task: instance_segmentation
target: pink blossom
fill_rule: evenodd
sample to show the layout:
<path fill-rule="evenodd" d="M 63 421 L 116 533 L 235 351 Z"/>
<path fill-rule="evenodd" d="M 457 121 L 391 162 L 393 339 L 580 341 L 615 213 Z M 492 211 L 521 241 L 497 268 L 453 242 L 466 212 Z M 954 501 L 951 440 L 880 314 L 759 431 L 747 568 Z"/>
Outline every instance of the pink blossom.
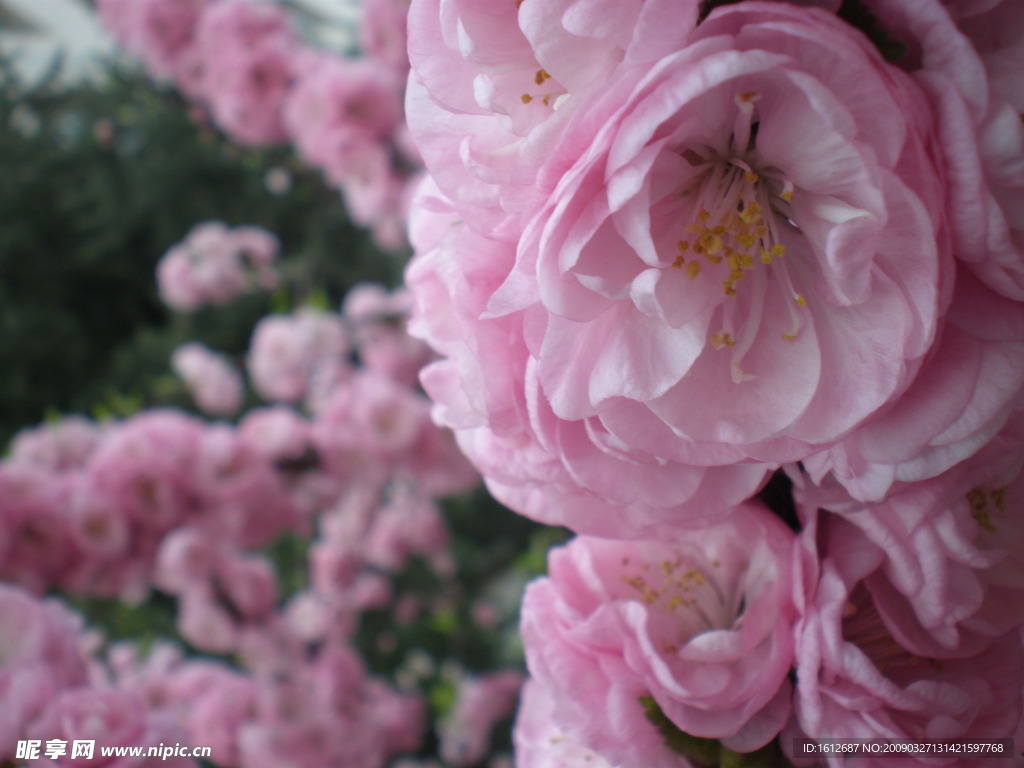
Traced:
<path fill-rule="evenodd" d="M 141 701 L 130 694 L 108 689 L 98 689 L 85 687 L 62 692 L 49 706 L 44 716 L 37 721 L 33 730 L 33 737 L 44 739 L 64 739 L 70 745 L 73 740 L 92 739 L 97 743 L 93 765 L 104 765 L 129 764 L 114 757 L 102 758 L 99 753 L 99 746 L 142 746 L 146 731 L 146 710 Z M 70 750 L 57 764 L 71 765 Z"/>
<path fill-rule="evenodd" d="M 267 618 L 276 607 L 278 599 L 278 588 L 277 575 L 272 563 L 264 557 L 255 555 L 234 555 L 222 559 L 217 568 L 217 581 L 225 600 L 242 619 L 252 621 Z"/>
<path fill-rule="evenodd" d="M 42 593 L 68 575 L 78 561 L 73 539 L 66 524 L 67 510 L 71 496 L 71 479 L 29 464 L 12 463 L 0 466 L 0 578 Z"/>
<path fill-rule="evenodd" d="M 277 461 L 299 460 L 309 447 L 309 423 L 294 410 L 286 406 L 271 406 L 248 411 L 239 425 L 239 434 L 242 440 L 271 459 Z"/>
<path fill-rule="evenodd" d="M 235 650 L 239 639 L 239 626 L 227 608 L 218 602 L 214 595 L 211 587 L 204 585 L 188 589 L 178 596 L 176 623 L 176 627 L 181 636 L 198 649 L 212 653 L 226 654 Z"/>
<path fill-rule="evenodd" d="M 193 588 L 199 587 L 209 582 L 220 553 L 216 542 L 212 541 L 205 531 L 193 526 L 183 526 L 176 529 L 163 538 L 156 556 L 153 578 L 154 585 L 166 592 L 173 594 L 179 594 Z"/>
<path fill-rule="evenodd" d="M 240 226 L 235 228 L 232 233 L 235 247 L 240 254 L 243 261 L 257 270 L 264 289 L 271 290 L 277 285 L 272 272 L 266 272 L 263 268 L 272 267 L 280 250 L 280 243 L 277 237 L 263 228 L 254 226 Z"/>
<path fill-rule="evenodd" d="M 240 408 L 243 394 L 243 386 L 240 374 L 226 359 L 198 342 L 191 342 L 177 348 L 172 356 L 171 365 L 174 370 L 185 382 L 200 409 L 211 415 L 231 415 Z"/>
<path fill-rule="evenodd" d="M 182 707 L 182 721 L 186 728 L 189 741 L 210 747 L 218 765 L 231 768 L 241 764 L 238 741 L 240 729 L 254 717 L 258 684 L 254 680 L 223 666 L 208 662 L 191 662 L 173 675 L 174 692 Z"/>
<path fill-rule="evenodd" d="M 1024 198 L 1024 129 L 1018 116 L 1024 111 L 1024 88 L 1018 73 L 1024 60 L 1024 10 L 1017 2 L 963 2 L 959 0 L 914 0 L 910 2 L 871 0 L 869 6 L 893 37 L 907 44 L 909 53 L 895 63 L 912 72 L 932 100 L 937 116 L 938 145 L 948 169 L 947 206 L 956 253 L 992 290 L 1020 301 L 1024 296 L 1024 218 L 1021 203 Z"/>
<path fill-rule="evenodd" d="M 341 185 L 354 168 L 368 167 L 364 154 L 369 153 L 374 160 L 401 118 L 401 107 L 396 81 L 383 69 L 368 61 L 309 54 L 301 64 L 296 84 L 285 105 L 285 120 L 289 133 L 301 156 L 311 165 L 322 169 L 331 183 Z"/>
<path fill-rule="evenodd" d="M 197 452 L 203 435 L 203 425 L 197 420 L 172 410 L 151 410 L 123 423 L 113 430 L 94 455 L 89 467 L 88 479 L 92 492 L 105 494 L 111 503 L 118 505 L 130 520 L 144 529 L 164 531 L 176 524 L 196 509 L 197 491 L 195 480 Z"/>
<path fill-rule="evenodd" d="M 805 734 L 810 737 L 910 739 L 983 738 L 1013 733 L 1020 723 L 1022 651 L 1019 631 L 1008 632 L 980 650 L 964 649 L 962 654 L 918 655 L 901 644 L 899 634 L 876 605 L 863 580 L 880 566 L 877 548 L 861 536 L 844 519 L 828 514 L 810 514 L 800 540 L 796 594 L 801 617 L 796 627 L 797 694 L 794 703 L 798 726 L 789 735 Z M 930 762 L 882 758 L 869 761 L 885 768 Z M 788 749 L 792 742 L 784 737 L 783 746 Z"/>
<path fill-rule="evenodd" d="M 616 23 L 589 27 L 560 3 L 526 5 L 503 21 L 519 25 L 497 43 L 499 22 L 468 2 L 456 4 L 470 40 L 460 40 L 430 0 L 421 0 L 409 16 L 414 77 L 407 110 L 438 192 L 425 187 L 412 223 L 417 257 L 407 275 L 418 301 L 415 331 L 449 359 L 426 369 L 424 385 L 499 499 L 530 516 L 602 535 L 642 535 L 670 513 L 681 523 L 711 517 L 753 491 L 768 470 L 785 461 L 816 460 L 815 477 L 832 471 L 865 499 L 883 495 L 894 480 L 930 477 L 969 455 L 1003 423 L 1024 376 L 1019 304 L 999 304 L 1004 321 L 998 334 L 960 316 L 943 326 L 956 273 L 945 214 L 946 167 L 929 154 L 936 119 L 926 93 L 914 79 L 886 62 L 864 36 L 825 10 L 777 3 L 744 3 L 717 8 L 694 29 L 695 4 L 622 3 Z M 953 309 L 998 298 L 988 287 L 959 280 Z M 597 63 L 572 66 L 570 26 Z M 943 375 L 958 370 L 965 379 L 954 386 Z"/>
<path fill-rule="evenodd" d="M 166 305 L 177 311 L 184 312 L 193 312 L 204 304 L 206 299 L 204 291 L 197 281 L 187 252 L 179 248 L 174 248 L 167 252 L 158 264 L 157 277 L 161 299 Z"/>
<path fill-rule="evenodd" d="M 529 679 L 524 686 L 515 725 L 514 738 L 517 768 L 615 768 L 614 764 L 609 762 L 593 751 L 579 744 L 560 728 L 557 722 L 557 698 L 552 690 L 537 680 Z M 688 762 L 680 756 L 676 768 L 690 768 Z"/>
<path fill-rule="evenodd" d="M 76 545 L 86 556 L 97 557 L 104 560 L 120 558 L 128 559 L 131 555 L 132 527 L 129 519 L 122 509 L 109 504 L 104 494 L 94 494 L 85 490 L 75 496 L 71 501 L 66 519 L 69 531 Z"/>
<path fill-rule="evenodd" d="M 372 228 L 383 248 L 394 248 L 399 242 L 407 173 L 400 167 L 393 135 L 401 123 L 401 87 L 403 80 L 394 73 L 370 60 L 357 60 L 310 54 L 299 64 L 296 83 L 285 104 L 285 121 L 289 134 L 299 153 L 309 164 L 322 170 L 330 184 L 342 190 L 354 222 Z"/>
<path fill-rule="evenodd" d="M 793 535 L 767 510 L 753 504 L 741 506 L 724 523 L 655 540 L 622 542 L 580 536 L 549 556 L 549 577 L 529 585 L 523 602 L 521 626 L 530 674 L 555 692 L 557 726 L 574 741 L 614 764 L 662 766 L 678 765 L 678 757 L 664 746 L 660 732 L 647 718 L 639 699 L 650 696 L 673 723 L 690 735 L 719 739 L 732 750 L 751 751 L 771 741 L 788 719 L 790 688 L 787 678 L 792 660 L 792 609 L 789 596 L 789 559 Z"/>
<path fill-rule="evenodd" d="M 371 527 L 361 546 L 363 554 L 368 564 L 393 572 L 400 571 L 412 554 L 427 557 L 442 555 L 449 543 L 448 531 L 439 507 L 430 500 L 403 494 L 394 498 L 376 513 Z"/>
<path fill-rule="evenodd" d="M 439 729 L 440 745 L 440 754 L 447 764 L 458 766 L 475 765 L 488 754 L 492 730 L 499 721 L 513 713 L 523 681 L 522 673 L 510 670 L 491 673 L 480 677 L 473 676 L 462 679 L 458 685 L 454 707 Z"/>
<path fill-rule="evenodd" d="M 247 365 L 253 387 L 267 400 L 295 402 L 303 398 L 317 369 L 339 361 L 348 352 L 349 344 L 345 329 L 340 319 L 334 315 L 305 307 L 288 316 L 269 316 L 261 320 L 254 332 L 248 356 Z"/>
<path fill-rule="evenodd" d="M 219 222 L 208 222 L 194 227 L 183 242 L 173 247 L 162 257 L 157 269 L 158 284 L 162 300 L 173 309 L 183 312 L 192 312 L 209 303 L 222 305 L 247 292 L 255 290 L 270 290 L 276 286 L 277 275 L 273 265 L 279 246 L 273 235 L 257 227 L 240 227 L 233 230 Z"/>
<path fill-rule="evenodd" d="M 260 146 L 282 141 L 286 137 L 280 109 L 291 87 L 294 74 L 293 62 L 298 52 L 299 43 L 290 30 L 285 11 L 279 6 L 242 0 L 221 0 L 203 14 L 195 34 L 202 59 L 201 95 L 210 108 L 215 123 L 233 139 L 247 146 Z"/>
<path fill-rule="evenodd" d="M 904 649 L 932 658 L 957 657 L 973 654 L 1024 623 L 1024 531 L 1011 513 L 1024 491 L 1024 434 L 1019 413 L 996 438 L 974 456 L 932 480 L 901 485 L 886 501 L 866 506 L 833 489 L 804 488 L 797 493 L 798 503 L 810 508 L 832 509 L 859 530 L 848 533 L 844 543 L 867 553 L 874 544 L 880 567 L 862 581 L 876 608 Z"/>
<path fill-rule="evenodd" d="M 100 17 L 117 39 L 130 53 L 141 58 L 150 74 L 159 79 L 172 79 L 178 76 L 189 56 L 194 40 L 196 26 L 203 11 L 214 0 L 103 0 L 96 5 Z"/>
<path fill-rule="evenodd" d="M 313 431 L 317 447 L 326 454 L 344 453 L 354 448 L 367 456 L 387 461 L 408 452 L 417 440 L 424 425 L 428 424 L 429 404 L 422 396 L 388 378 L 363 369 L 355 374 L 348 382 L 336 388 L 328 400 L 319 407 Z"/>
<path fill-rule="evenodd" d="M 254 718 L 239 730 L 240 762 L 249 768 L 280 765 L 284 762 L 304 768 L 326 765 L 342 765 L 354 768 L 381 768 L 394 753 L 417 748 L 422 727 L 422 703 L 417 699 L 397 693 L 369 677 L 355 653 L 343 646 L 333 646 L 319 652 L 311 663 L 293 665 L 288 673 L 262 683 L 257 698 Z"/>
<path fill-rule="evenodd" d="M 428 421 L 424 421 L 418 439 L 404 462 L 404 467 L 415 479 L 417 486 L 421 492 L 436 497 L 441 497 L 468 491 L 480 484 L 480 476 L 458 448 L 451 432 Z"/>
<path fill-rule="evenodd" d="M 6 584 L 0 584 L 0 757 L 13 761 L 17 740 L 27 738 L 26 729 L 61 691 L 87 682 L 87 661 L 80 644 L 81 620 L 56 601 L 42 601 L 20 589 Z"/>
<path fill-rule="evenodd" d="M 69 416 L 35 428 L 22 430 L 11 440 L 8 461 L 31 463 L 57 471 L 66 471 L 81 468 L 100 442 L 103 432 L 100 426 L 80 416 Z"/>
<path fill-rule="evenodd" d="M 214 425 L 206 430 L 197 449 L 196 485 L 200 492 L 205 526 L 221 540 L 245 548 L 265 546 L 287 530 L 301 530 L 302 521 L 282 476 L 276 472 L 266 456 L 254 450 L 228 425 Z"/>
<path fill-rule="evenodd" d="M 364 366 L 398 382 L 414 386 L 419 371 L 432 356 L 428 347 L 420 340 L 407 334 L 406 326 L 412 307 L 412 296 L 405 288 L 390 293 L 381 285 L 364 283 L 352 287 L 346 295 L 341 314 L 351 328 L 360 359 Z"/>
<path fill-rule="evenodd" d="M 408 75 L 409 65 L 406 28 L 409 9 L 409 0 L 366 0 L 361 5 L 362 16 L 360 27 L 361 48 L 364 54 L 373 60 L 389 68 L 394 74 L 397 80 L 404 81 Z"/>

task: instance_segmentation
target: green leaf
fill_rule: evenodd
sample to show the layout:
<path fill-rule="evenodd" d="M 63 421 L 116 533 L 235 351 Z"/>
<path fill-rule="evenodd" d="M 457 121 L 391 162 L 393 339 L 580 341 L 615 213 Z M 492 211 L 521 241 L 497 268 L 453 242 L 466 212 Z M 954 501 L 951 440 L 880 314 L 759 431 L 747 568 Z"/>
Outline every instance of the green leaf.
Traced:
<path fill-rule="evenodd" d="M 658 729 L 665 745 L 674 751 L 692 760 L 696 761 L 705 768 L 709 768 L 718 764 L 722 748 L 718 741 L 692 736 L 679 729 L 663 712 L 652 696 L 644 696 L 639 699 L 647 720 Z"/>
<path fill-rule="evenodd" d="M 432 686 L 429 691 L 429 700 L 431 709 L 436 719 L 440 719 L 450 711 L 454 705 L 456 700 L 456 691 L 455 687 L 452 683 L 445 681 L 441 681 Z"/>
<path fill-rule="evenodd" d="M 439 633 L 447 635 L 453 634 L 458 628 L 458 618 L 454 611 L 448 610 L 441 610 L 434 614 L 430 623 L 431 629 Z"/>

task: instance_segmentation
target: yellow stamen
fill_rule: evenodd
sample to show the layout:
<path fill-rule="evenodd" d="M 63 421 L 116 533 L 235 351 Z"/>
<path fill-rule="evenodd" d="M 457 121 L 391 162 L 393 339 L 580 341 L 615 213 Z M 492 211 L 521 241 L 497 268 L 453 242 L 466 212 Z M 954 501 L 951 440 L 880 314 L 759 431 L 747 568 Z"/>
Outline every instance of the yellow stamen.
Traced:
<path fill-rule="evenodd" d="M 735 341 L 731 334 L 724 331 L 718 331 L 712 334 L 711 342 L 714 349 L 719 350 L 725 347 L 730 347 L 735 345 Z"/>
<path fill-rule="evenodd" d="M 722 250 L 724 244 L 722 239 L 719 235 L 709 231 L 700 238 L 700 243 L 703 253 L 710 255 L 716 254 Z"/>

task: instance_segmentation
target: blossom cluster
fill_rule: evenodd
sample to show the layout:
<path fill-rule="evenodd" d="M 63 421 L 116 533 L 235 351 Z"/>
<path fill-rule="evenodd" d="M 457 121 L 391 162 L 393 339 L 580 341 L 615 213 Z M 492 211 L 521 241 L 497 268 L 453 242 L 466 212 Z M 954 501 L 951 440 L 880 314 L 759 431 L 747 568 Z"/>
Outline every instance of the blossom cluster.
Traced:
<path fill-rule="evenodd" d="M 443 356 L 421 374 L 439 422 L 449 426 L 497 499 L 529 518 L 572 528 L 578 538 L 549 556 L 549 575 L 526 590 L 521 628 L 531 677 L 517 730 L 520 766 L 667 766 L 718 761 L 691 737 L 713 740 L 724 764 L 799 736 L 925 739 L 1022 736 L 1024 544 L 1019 535 L 1024 377 L 1024 101 L 1018 69 L 1024 47 L 1024 6 L 1012 0 L 973 3 L 944 0 L 543 1 L 413 0 L 409 20 L 410 79 L 405 110 L 429 176 L 418 192 L 410 224 L 416 255 L 406 274 L 416 300 L 414 330 Z"/>
<path fill-rule="evenodd" d="M 178 312 L 192 312 L 206 305 L 223 305 L 246 293 L 257 290 L 270 291 L 277 285 L 278 275 L 274 265 L 280 246 L 275 236 L 259 227 L 245 226 L 232 229 L 220 222 L 207 222 L 194 227 L 182 242 L 169 249 L 160 260 L 157 271 L 158 290 L 165 304 Z"/>
<path fill-rule="evenodd" d="M 289 142 L 306 163 L 323 171 L 328 183 L 342 191 L 354 222 L 372 229 L 382 247 L 393 249 L 402 244 L 402 216 L 407 182 L 419 160 L 405 136 L 401 101 L 408 65 L 405 49 L 405 17 L 408 0 L 366 0 L 361 28 L 362 56 L 349 57 L 314 48 L 295 32 L 282 5 L 252 0 L 99 0 L 96 7 L 105 26 L 127 52 L 140 59 L 153 78 L 172 81 L 185 97 L 205 107 L 215 125 L 233 141 L 252 148 Z"/>
<path fill-rule="evenodd" d="M 304 644 L 280 642 L 244 673 L 219 662 L 183 658 L 179 650 L 167 643 L 157 646 L 143 659 L 131 645 L 114 646 L 105 660 L 95 654 L 95 640 L 84 630 L 81 620 L 58 601 L 42 600 L 18 588 L 0 584 L 0 621 L 6 649 L 0 669 L 0 701 L 6 715 L 0 738 L 0 755 L 13 760 L 17 740 L 92 740 L 102 746 L 132 747 L 192 742 L 209 746 L 217 764 L 227 767 L 289 764 L 315 767 L 331 761 L 367 768 L 382 766 L 391 755 L 417 748 L 423 725 L 423 702 L 370 676 L 356 653 L 344 643 L 329 644 L 310 653 Z M 52 761 L 57 765 L 199 765 L 190 758 L 102 757 L 97 753 L 85 763 L 66 754 Z"/>
<path fill-rule="evenodd" d="M 384 611 L 407 623 L 431 609 L 428 595 L 395 579 L 416 558 L 452 593 L 455 575 L 449 533 L 437 499 L 474 487 L 479 479 L 447 433 L 430 422 L 428 401 L 415 388 L 415 376 L 428 351 L 404 332 L 409 297 L 371 284 L 353 287 L 340 314 L 310 309 L 265 318 L 255 331 L 248 361 L 252 383 L 269 404 L 248 411 L 237 424 L 212 423 L 173 409 L 151 409 L 112 423 L 69 417 L 18 434 L 0 468 L 0 710 L 10 714 L 0 728 L 0 761 L 14 758 L 18 739 L 92 739 L 119 746 L 182 742 L 209 745 L 219 767 L 347 765 L 380 768 L 396 756 L 422 747 L 426 707 L 414 685 L 401 688 L 372 675 L 353 644 L 366 611 Z M 155 591 L 173 599 L 176 633 L 196 652 L 237 659 L 238 665 L 188 656 L 168 643 L 143 654 L 133 644 L 113 646 L 105 659 L 98 657 L 100 639 L 58 602 L 35 597 L 51 589 L 82 598 L 110 597 L 138 605 Z M 491 726 L 514 708 L 519 673 L 467 678 L 441 740 L 457 765 L 471 765 L 487 750 Z M 299 588 L 286 586 L 268 549 L 285 534 L 303 542 Z M 199 346 L 185 346 L 175 355 L 179 368 L 192 369 L 198 393 L 210 390 L 201 366 L 190 366 L 187 358 L 212 354 Z M 259 341 L 276 323 L 284 328 L 276 345 Z M 59 764 L 82 764 L 65 755 Z"/>

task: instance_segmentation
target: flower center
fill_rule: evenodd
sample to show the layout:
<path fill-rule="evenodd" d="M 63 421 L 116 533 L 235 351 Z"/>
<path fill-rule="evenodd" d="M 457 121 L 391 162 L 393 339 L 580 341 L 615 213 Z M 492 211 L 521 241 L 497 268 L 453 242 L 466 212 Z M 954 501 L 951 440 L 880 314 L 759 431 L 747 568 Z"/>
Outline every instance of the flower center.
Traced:
<path fill-rule="evenodd" d="M 693 200 L 694 219 L 683 229 L 687 236 L 677 242 L 678 254 L 672 264 L 693 281 L 703 275 L 713 275 L 720 280 L 726 298 L 736 297 L 742 283 L 750 284 L 746 315 L 741 328 L 737 322 L 735 302 L 723 304 L 722 327 L 711 335 L 711 342 L 714 349 L 732 348 L 732 378 L 736 382 L 755 378 L 742 370 L 741 363 L 760 329 L 769 282 L 767 271 L 769 267 L 789 313 L 790 325 L 782 334 L 783 340 L 792 341 L 797 338 L 805 320 L 798 308 L 806 306 L 805 298 L 796 291 L 784 259 L 786 248 L 781 237 L 783 227 L 796 228 L 790 215 L 795 186 L 776 168 L 758 168 L 754 151 L 757 124 L 754 120 L 754 106 L 761 95 L 752 91 L 736 93 L 737 116 L 733 128 L 729 156 L 724 156 L 710 147 L 686 150 L 681 154 L 691 165 L 701 167 L 695 181 L 679 195 Z"/>
<path fill-rule="evenodd" d="M 927 675 L 931 671 L 941 671 L 941 664 L 937 660 L 918 656 L 900 646 L 886 627 L 871 597 L 863 585 L 858 585 L 850 596 L 842 615 L 842 630 L 844 639 L 859 648 L 876 666 L 883 675 L 902 677 L 908 674 L 915 678 Z"/>
<path fill-rule="evenodd" d="M 741 589 L 730 595 L 725 595 L 717 582 L 715 573 L 707 573 L 700 567 L 677 556 L 652 563 L 642 560 L 638 563 L 627 557 L 622 559 L 622 564 L 627 571 L 619 579 L 635 593 L 635 598 L 646 605 L 672 615 L 678 622 L 678 632 L 674 638 L 665 638 L 663 650 L 669 653 L 675 652 L 692 637 L 709 630 L 734 627 L 742 619 L 745 597 Z M 710 563 L 712 571 L 720 568 L 720 563 L 716 560 Z"/>

